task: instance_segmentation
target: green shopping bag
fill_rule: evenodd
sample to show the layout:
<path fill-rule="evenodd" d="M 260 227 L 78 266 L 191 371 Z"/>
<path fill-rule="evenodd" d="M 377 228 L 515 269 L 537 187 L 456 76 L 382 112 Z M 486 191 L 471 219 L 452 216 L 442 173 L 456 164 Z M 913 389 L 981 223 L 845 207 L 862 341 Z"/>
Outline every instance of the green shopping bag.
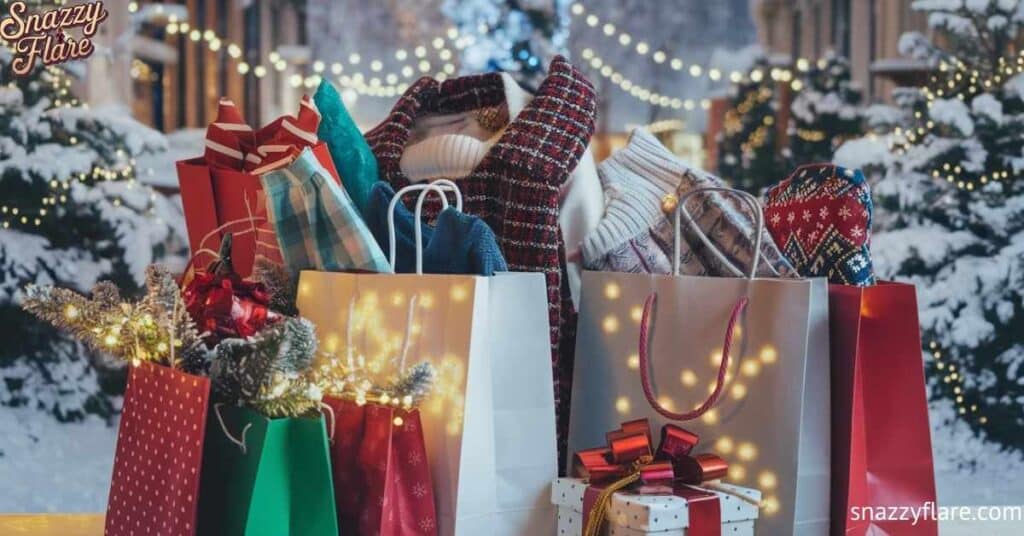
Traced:
<path fill-rule="evenodd" d="M 323 417 L 271 419 L 248 409 L 215 403 L 210 409 L 203 458 L 199 499 L 198 535 L 237 536 L 337 536 L 338 532 L 326 430 Z"/>

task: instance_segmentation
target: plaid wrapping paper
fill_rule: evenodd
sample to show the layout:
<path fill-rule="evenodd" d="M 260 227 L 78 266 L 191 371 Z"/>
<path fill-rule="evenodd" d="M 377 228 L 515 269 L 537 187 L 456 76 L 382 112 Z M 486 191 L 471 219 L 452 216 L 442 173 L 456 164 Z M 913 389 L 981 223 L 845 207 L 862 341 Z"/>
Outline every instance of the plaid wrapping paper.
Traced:
<path fill-rule="evenodd" d="M 464 212 L 480 217 L 491 227 L 511 271 L 543 273 L 546 277 L 554 385 L 558 422 L 560 456 L 565 455 L 575 342 L 576 311 L 571 299 L 566 272 L 566 251 L 558 220 L 561 188 L 583 156 L 595 128 L 596 114 L 596 92 L 592 84 L 562 56 L 556 56 L 533 98 L 510 123 L 473 172 L 465 177 L 455 177 L 465 201 Z M 401 158 L 408 144 L 417 118 L 424 115 L 461 113 L 505 104 L 504 82 L 497 72 L 440 81 L 423 77 L 406 91 L 385 120 L 365 135 L 377 158 L 381 179 L 387 181 L 397 190 L 411 183 L 401 170 Z M 432 222 L 440 211 L 440 203 L 427 202 L 423 211 Z"/>
<path fill-rule="evenodd" d="M 262 175 L 263 188 L 267 194 L 267 208 L 286 267 L 294 273 L 308 268 L 323 271 L 340 271 L 353 270 L 388 273 L 392 271 L 383 253 L 348 196 L 316 158 L 307 147 L 287 166 Z"/>
<path fill-rule="evenodd" d="M 809 277 L 825 276 L 832 283 L 860 286 L 874 285 L 875 279 L 869 247 L 873 207 L 869 187 L 862 171 L 829 164 L 809 164 L 801 167 L 766 193 L 765 212 L 766 226 L 774 239 L 802 276 Z"/>

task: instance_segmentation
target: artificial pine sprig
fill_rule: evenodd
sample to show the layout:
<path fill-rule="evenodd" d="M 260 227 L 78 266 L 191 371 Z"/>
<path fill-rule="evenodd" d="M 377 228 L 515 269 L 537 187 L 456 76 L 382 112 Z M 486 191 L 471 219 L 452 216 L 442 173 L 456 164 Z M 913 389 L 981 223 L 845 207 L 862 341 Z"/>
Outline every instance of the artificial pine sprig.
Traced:
<path fill-rule="evenodd" d="M 199 339 L 195 326 L 187 314 L 173 278 L 165 268 L 154 265 L 147 269 L 146 277 L 147 295 L 136 303 L 123 301 L 118 289 L 110 282 L 100 282 L 93 289 L 90 298 L 68 289 L 31 285 L 27 287 L 23 306 L 27 311 L 57 327 L 65 330 L 92 347 L 134 364 L 149 361 L 175 366 L 202 361 L 203 350 L 198 347 Z"/>
<path fill-rule="evenodd" d="M 270 308 L 282 314 L 289 316 L 299 315 L 296 303 L 297 289 L 297 278 L 292 276 L 282 265 L 275 263 L 264 257 L 260 256 L 255 259 L 252 276 L 254 280 L 262 284 L 270 297 Z"/>
<path fill-rule="evenodd" d="M 322 396 L 319 378 L 311 365 L 317 349 L 317 342 L 314 325 L 304 318 L 284 318 L 252 337 L 223 339 L 215 348 L 216 355 L 210 368 L 210 378 L 219 397 L 251 407 L 270 417 L 291 417 L 303 415 L 319 406 Z"/>

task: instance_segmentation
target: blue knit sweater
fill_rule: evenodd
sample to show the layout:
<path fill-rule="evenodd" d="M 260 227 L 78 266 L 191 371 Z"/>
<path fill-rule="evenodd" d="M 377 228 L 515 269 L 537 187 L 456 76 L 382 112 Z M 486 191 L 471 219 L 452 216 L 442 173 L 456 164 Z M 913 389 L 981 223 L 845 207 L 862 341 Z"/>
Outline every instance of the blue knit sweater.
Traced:
<path fill-rule="evenodd" d="M 489 276 L 496 272 L 507 271 L 508 267 L 498 246 L 495 235 L 488 225 L 478 217 L 462 213 L 451 207 L 439 213 L 434 226 L 424 224 L 422 228 L 424 273 L 447 274 L 467 274 Z M 415 215 L 407 209 L 404 203 L 398 203 L 395 208 L 396 258 L 394 269 L 396 273 L 415 273 Z M 367 206 L 366 222 L 376 240 L 385 253 L 389 251 L 388 222 L 388 206 L 395 193 L 389 183 L 377 181 L 371 189 Z"/>

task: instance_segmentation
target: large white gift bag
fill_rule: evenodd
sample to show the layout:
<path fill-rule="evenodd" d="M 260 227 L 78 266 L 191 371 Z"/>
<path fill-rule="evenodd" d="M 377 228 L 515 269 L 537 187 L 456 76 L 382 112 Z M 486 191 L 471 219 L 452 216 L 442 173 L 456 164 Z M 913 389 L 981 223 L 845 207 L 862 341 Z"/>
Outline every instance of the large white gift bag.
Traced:
<path fill-rule="evenodd" d="M 685 498 L 674 495 L 645 495 L 622 491 L 613 494 L 607 512 L 603 533 L 609 536 L 689 536 L 691 527 L 688 502 Z M 717 495 L 720 502 L 721 520 L 721 536 L 753 536 L 755 520 L 758 516 L 758 503 L 761 499 L 761 494 L 758 490 L 721 483 L 717 483 L 714 489 L 702 490 Z M 586 522 L 583 516 L 584 495 L 588 486 L 586 480 L 578 478 L 558 478 L 552 486 L 551 500 L 558 508 L 558 536 L 581 536 Z"/>
<path fill-rule="evenodd" d="M 821 536 L 828 533 L 830 454 L 829 335 L 827 283 L 824 279 L 755 279 L 756 259 L 747 278 L 728 278 L 596 272 L 583 273 L 569 440 L 570 453 L 604 442 L 605 431 L 615 429 L 622 420 L 648 418 L 653 428 L 672 421 L 688 421 L 684 427 L 702 437 L 702 444 L 729 462 L 728 482 L 759 488 L 765 497 L 757 527 L 760 534 Z M 747 194 L 720 188 L 689 191 L 680 198 L 677 227 L 688 197 L 710 190 L 729 192 L 742 198 L 753 213 L 755 242 L 762 236 L 763 217 L 757 200 Z M 743 310 L 733 330 L 730 349 L 723 338 L 735 310 Z M 646 303 L 649 315 L 647 338 L 641 338 Z M 650 360 L 647 381 L 641 379 L 641 362 Z M 714 254 L 715 248 L 698 229 L 693 229 Z M 640 351 L 646 350 L 648 359 L 640 360 Z"/>
<path fill-rule="evenodd" d="M 421 405 L 421 418 L 437 508 L 437 532 L 443 535 L 497 535 L 554 534 L 556 517 L 549 499 L 550 484 L 557 474 L 557 454 L 545 280 L 540 273 L 502 273 L 489 277 L 460 275 L 335 273 L 303 271 L 299 280 L 298 307 L 301 315 L 316 323 L 324 351 L 335 353 L 343 350 L 349 303 L 355 296 L 353 344 L 370 369 L 388 378 L 395 364 L 387 361 L 401 345 L 409 300 L 417 296 L 418 320 L 412 331 L 408 362 L 431 361 L 436 367 L 438 375 L 435 391 Z M 396 197 L 412 190 L 439 191 L 438 183 L 406 187 Z M 422 267 L 422 249 L 417 249 L 417 267 Z M 456 189 L 449 181 L 442 181 L 447 189 Z M 390 261 L 394 266 L 395 250 L 391 247 Z"/>

